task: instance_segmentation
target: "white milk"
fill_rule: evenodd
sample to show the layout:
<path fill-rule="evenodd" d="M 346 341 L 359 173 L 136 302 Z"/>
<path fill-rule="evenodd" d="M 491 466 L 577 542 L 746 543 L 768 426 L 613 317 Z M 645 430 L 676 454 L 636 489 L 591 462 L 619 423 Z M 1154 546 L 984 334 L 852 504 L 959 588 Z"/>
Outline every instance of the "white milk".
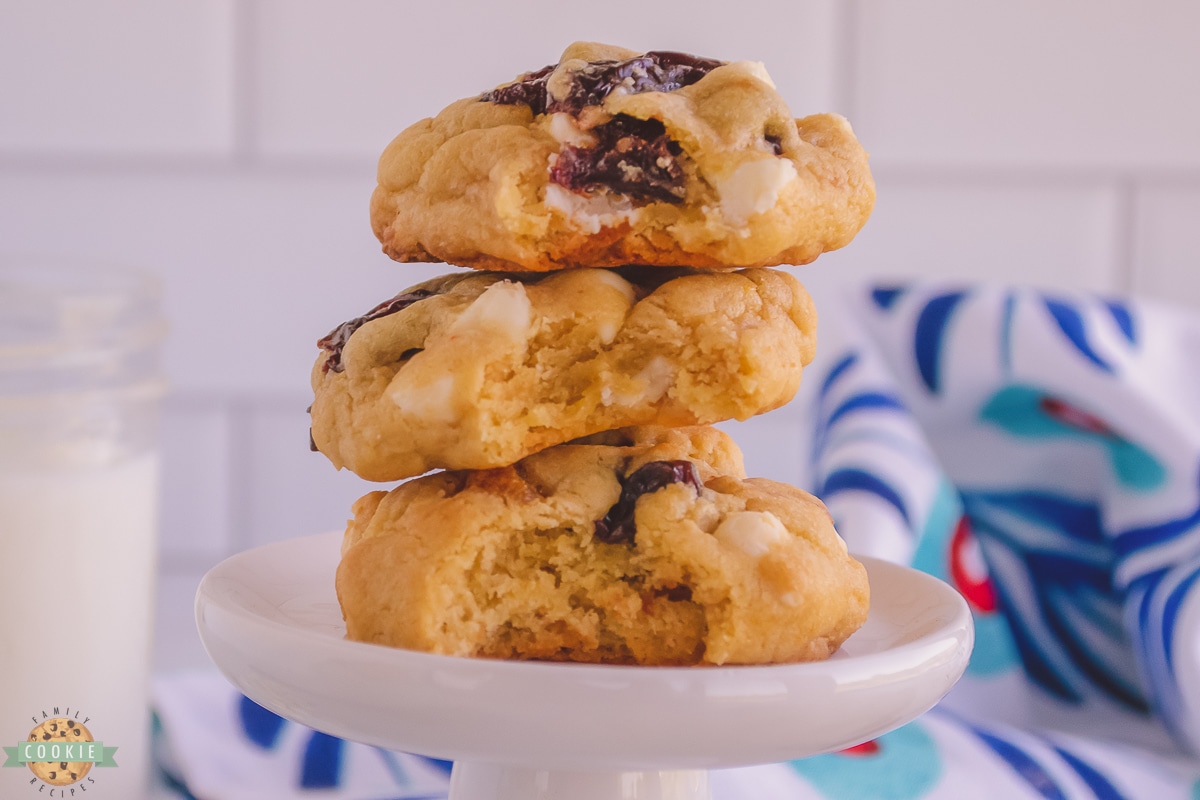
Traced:
<path fill-rule="evenodd" d="M 152 451 L 105 463 L 68 466 L 18 466 L 0 456 L 0 746 L 13 747 L 46 717 L 66 716 L 86 725 L 95 740 L 116 748 L 116 768 L 92 767 L 82 782 L 62 787 L 43 785 L 27 766 L 0 768 L 0 799 L 13 800 L 51 797 L 134 800 L 143 796 L 149 759 L 147 694 L 156 553 L 158 458 Z"/>

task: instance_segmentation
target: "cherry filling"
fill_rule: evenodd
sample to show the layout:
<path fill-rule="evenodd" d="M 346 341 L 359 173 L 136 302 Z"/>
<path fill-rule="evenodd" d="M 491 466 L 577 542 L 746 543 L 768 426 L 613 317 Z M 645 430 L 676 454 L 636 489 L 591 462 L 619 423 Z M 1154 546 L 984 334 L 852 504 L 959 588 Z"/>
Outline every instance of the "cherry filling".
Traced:
<path fill-rule="evenodd" d="M 483 94 L 479 100 L 502 105 L 528 105 L 536 116 L 546 113 L 548 93 L 546 86 L 549 77 L 557 65 L 550 65 L 539 70 L 525 74 L 518 81 Z"/>
<path fill-rule="evenodd" d="M 679 145 L 666 136 L 662 122 L 618 115 L 610 121 L 594 127 L 589 131 L 598 141 L 594 147 L 564 146 L 551 170 L 551 181 L 575 192 L 586 193 L 605 188 L 641 201 L 681 202 L 684 196 L 684 174 L 676 159 L 682 151 Z M 695 83 L 725 62 L 676 52 L 653 51 L 631 59 L 591 62 L 569 73 L 565 95 L 552 97 L 546 85 L 557 64 L 524 75 L 519 81 L 483 94 L 481 100 L 501 104 L 527 104 L 535 114 L 566 113 L 578 118 L 583 109 L 601 104 L 608 95 L 618 90 L 623 93 L 670 92 Z"/>
<path fill-rule="evenodd" d="M 648 462 L 624 479 L 620 496 L 604 517 L 596 522 L 594 532 L 596 538 L 605 543 L 633 543 L 636 532 L 634 513 L 637 501 L 642 495 L 655 492 L 673 483 L 687 483 L 699 494 L 702 487 L 696 467 L 692 462 L 684 460 Z"/>
<path fill-rule="evenodd" d="M 609 60 L 591 62 L 570 74 L 570 82 L 565 97 L 557 98 L 549 95 L 546 83 L 557 65 L 551 65 L 525 75 L 518 81 L 483 94 L 481 100 L 506 105 L 527 104 L 535 115 L 562 112 L 577 116 L 583 108 L 601 104 L 608 95 L 620 86 L 625 93 L 634 94 L 654 91 L 670 92 L 694 83 L 725 62 L 671 51 L 653 51 L 623 61 Z"/>
<path fill-rule="evenodd" d="M 625 115 L 618 115 L 609 121 L 590 130 L 597 140 L 596 146 L 588 148 L 564 146 L 550 170 L 550 181 L 576 192 L 588 192 L 603 188 L 643 201 L 680 202 L 685 195 L 685 175 L 676 157 L 682 152 L 680 146 L 667 136 L 663 124 L 656 119 L 643 120 Z"/>
<path fill-rule="evenodd" d="M 607 61 L 591 62 L 571 75 L 572 79 L 565 98 L 550 98 L 546 109 L 551 113 L 563 111 L 576 116 L 585 107 L 598 105 L 619 86 L 625 93 L 634 94 L 648 92 L 670 92 L 695 83 L 724 62 L 676 52 L 652 51 L 641 56 L 622 61 Z"/>
<path fill-rule="evenodd" d="M 343 372 L 341 360 L 342 350 L 349 339 L 360 327 L 370 321 L 399 312 L 418 301 L 438 294 L 438 292 L 421 289 L 417 289 L 396 296 L 378 305 L 362 316 L 343 323 L 317 342 L 317 347 L 330 352 L 322 368 L 323 372 Z"/>

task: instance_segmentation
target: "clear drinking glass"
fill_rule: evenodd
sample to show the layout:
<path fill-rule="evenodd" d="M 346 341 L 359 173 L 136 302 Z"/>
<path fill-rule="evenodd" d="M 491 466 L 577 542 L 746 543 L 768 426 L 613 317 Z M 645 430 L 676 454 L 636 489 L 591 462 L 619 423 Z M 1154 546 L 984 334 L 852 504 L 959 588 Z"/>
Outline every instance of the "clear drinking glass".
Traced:
<path fill-rule="evenodd" d="M 159 405 L 165 389 L 160 367 L 160 344 L 165 333 L 157 283 L 147 275 L 110 268 L 9 259 L 0 261 L 0 741 L 6 753 L 0 772 L 0 798 L 71 797 L 132 799 L 144 795 L 149 766 L 148 690 L 156 567 Z"/>

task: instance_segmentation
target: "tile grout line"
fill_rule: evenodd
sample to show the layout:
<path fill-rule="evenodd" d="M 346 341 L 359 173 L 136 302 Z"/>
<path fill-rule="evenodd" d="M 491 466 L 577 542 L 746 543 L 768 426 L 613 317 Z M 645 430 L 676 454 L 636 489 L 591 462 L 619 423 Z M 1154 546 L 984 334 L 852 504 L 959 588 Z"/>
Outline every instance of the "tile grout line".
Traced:
<path fill-rule="evenodd" d="M 27 174 L 109 176 L 233 177 L 244 176 L 273 178 L 296 176 L 314 178 L 348 176 L 360 177 L 364 168 L 370 166 L 373 171 L 376 160 L 365 154 L 360 157 L 323 155 L 262 158 L 249 143 L 244 154 L 201 155 L 190 153 L 159 155 L 86 154 L 65 152 L 53 156 L 41 153 L 0 152 L 0 173 Z"/>
<path fill-rule="evenodd" d="M 263 158 L 252 152 L 253 146 L 248 144 L 245 151 L 231 159 L 223 157 L 179 156 L 150 157 L 88 156 L 65 154 L 51 158 L 43 154 L 26 156 L 0 152 L 0 175 L 56 177 L 105 177 L 109 176 L 193 178 L 251 178 L 267 180 L 286 176 L 293 179 L 360 178 L 369 159 L 315 157 L 311 158 Z M 1173 168 L 1088 165 L 1040 165 L 1035 163 L 993 164 L 976 163 L 894 162 L 872 159 L 872 172 L 891 180 L 919 183 L 985 183 L 999 186 L 1098 183 L 1112 184 L 1120 180 L 1135 182 L 1141 187 L 1173 187 L 1200 192 L 1200 167 L 1185 166 Z M 841 96 L 853 90 L 835 87 L 835 105 L 842 105 Z"/>
<path fill-rule="evenodd" d="M 227 465 L 226 474 L 228 498 L 228 512 L 229 546 L 228 555 L 247 549 L 252 545 L 251 515 L 253 510 L 253 495 L 251 490 L 257 456 L 252 446 L 254 400 L 244 396 L 229 399 L 226 406 L 227 428 Z"/>
<path fill-rule="evenodd" d="M 233 161 L 236 165 L 243 166 L 255 160 L 257 136 L 257 119 L 255 111 L 259 93 L 255 54 L 255 50 L 258 43 L 258 33 L 253 0 L 235 0 L 233 19 L 233 50 L 232 89 L 234 101 Z"/>
<path fill-rule="evenodd" d="M 296 407 L 305 407 L 311 400 L 310 393 L 268 389 L 250 390 L 213 391 L 194 389 L 183 389 L 175 392 L 171 397 L 171 402 L 180 407 L 222 413 L 226 405 L 233 404 L 242 405 L 257 411 L 294 411 Z"/>
<path fill-rule="evenodd" d="M 1142 185 L 1179 186 L 1192 189 L 1200 189 L 1200 171 L 1183 168 L 1168 170 L 1122 166 L 1074 165 L 1045 166 L 1032 163 L 1018 164 L 982 164 L 898 162 L 873 161 L 871 165 L 872 171 L 894 180 L 931 183 L 984 183 L 996 186 L 1007 186 L 1041 184 L 1092 184 L 1103 183 L 1110 186 L 1120 182 L 1135 182 Z"/>
<path fill-rule="evenodd" d="M 857 39 L 860 16 L 859 0 L 845 0 L 834 4 L 833 19 L 833 50 L 834 72 L 832 83 L 833 102 L 834 110 L 851 120 L 851 123 L 858 118 L 857 80 L 858 76 L 858 52 Z"/>
<path fill-rule="evenodd" d="M 1113 229 L 1111 240 L 1114 278 L 1117 290 L 1124 295 L 1131 295 L 1135 289 L 1137 223 L 1136 218 L 1138 189 L 1136 179 L 1124 174 L 1115 182 L 1115 193 Z"/>
<path fill-rule="evenodd" d="M 231 507 L 227 505 L 225 518 L 221 522 L 228 535 L 222 546 L 213 552 L 198 551 L 178 546 L 167 546 L 163 537 L 165 530 L 160 535 L 157 565 L 159 579 L 200 577 L 216 563 L 239 549 L 232 541 L 235 515 Z M 225 460 L 221 467 L 221 473 L 225 480 L 229 481 L 229 467 L 232 462 L 232 446 L 236 438 L 231 428 L 230 396 L 217 392 L 180 390 L 171 392 L 165 400 L 165 409 L 178 413 L 189 414 L 206 414 L 218 416 L 225 422 Z M 229 492 L 231 487 L 227 486 L 225 491 Z"/>

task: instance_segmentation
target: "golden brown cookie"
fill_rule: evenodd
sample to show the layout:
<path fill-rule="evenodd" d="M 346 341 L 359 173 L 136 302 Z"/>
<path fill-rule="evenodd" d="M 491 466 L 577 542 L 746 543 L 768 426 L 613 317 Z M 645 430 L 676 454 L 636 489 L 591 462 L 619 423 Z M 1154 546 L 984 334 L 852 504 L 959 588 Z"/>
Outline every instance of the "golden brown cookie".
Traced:
<path fill-rule="evenodd" d="M 47 745 L 86 742 L 94 741 L 90 732 L 85 726 L 72 719 L 59 717 L 46 720 L 33 729 L 29 736 L 29 741 L 43 743 Z M 93 762 L 46 762 L 29 762 L 28 766 L 35 775 L 44 782 L 53 786 L 64 786 L 75 783 L 83 779 L 91 769 Z"/>
<path fill-rule="evenodd" d="M 583 269 L 536 275 L 460 272 L 413 287 L 358 319 L 344 324 L 325 337 L 311 375 L 315 399 L 311 407 L 313 444 L 335 464 L 370 480 L 398 480 L 436 468 L 475 469 L 508 465 L 538 450 L 602 430 L 640 424 L 689 425 L 747 418 L 785 404 L 797 391 L 802 369 L 814 356 L 816 318 L 809 295 L 792 275 L 767 269 L 719 273 L 641 268 L 619 270 Z"/>
<path fill-rule="evenodd" d="M 864 224 L 874 204 L 874 188 L 865 153 L 845 119 L 828 113 L 795 120 L 759 62 L 726 63 L 672 52 L 639 53 L 601 44 L 577 43 L 567 49 L 558 63 L 476 97 L 465 98 L 402 132 L 382 153 L 371 208 L 372 226 L 386 253 L 398 261 L 443 261 L 479 269 L 543 271 L 582 266 L 661 265 L 722 269 L 808 263 L 823 252 L 845 246 Z"/>
<path fill-rule="evenodd" d="M 435 473 L 360 499 L 346 533 L 335 583 L 350 639 L 449 655 L 637 664 L 731 664 L 792 662 L 826 658 L 866 620 L 869 592 L 865 569 L 847 553 L 823 504 L 808 493 L 771 480 L 744 478 L 740 453 L 726 435 L 712 428 L 636 428 L 604 433 L 580 442 L 551 448 L 503 469 Z"/>

